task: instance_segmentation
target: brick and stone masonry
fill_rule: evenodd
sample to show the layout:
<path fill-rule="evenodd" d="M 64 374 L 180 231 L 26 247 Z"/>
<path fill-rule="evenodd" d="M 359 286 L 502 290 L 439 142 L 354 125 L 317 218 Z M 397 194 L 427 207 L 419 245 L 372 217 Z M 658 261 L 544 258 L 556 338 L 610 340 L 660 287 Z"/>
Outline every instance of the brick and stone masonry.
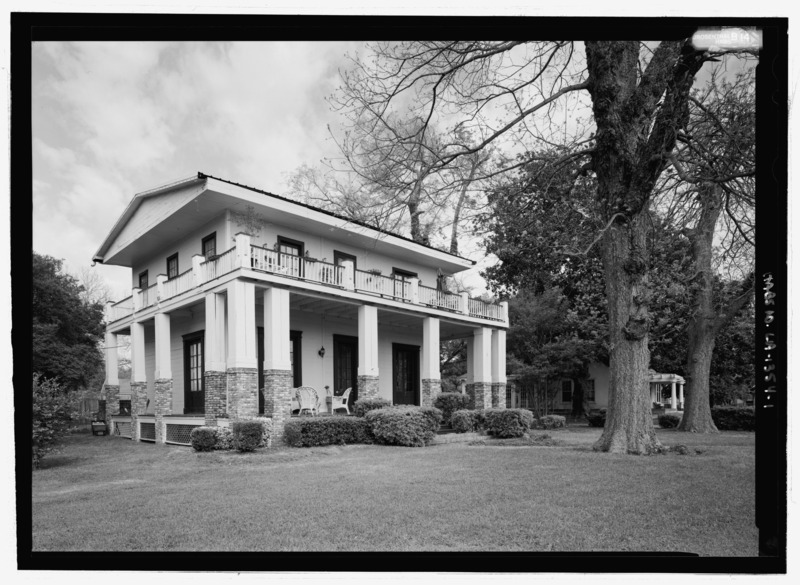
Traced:
<path fill-rule="evenodd" d="M 467 393 L 470 397 L 470 408 L 476 410 L 482 410 L 490 408 L 492 404 L 492 398 L 491 393 L 492 387 L 492 383 L 475 383 L 471 384 L 467 384 L 466 389 Z"/>
<path fill-rule="evenodd" d="M 110 419 L 111 415 L 119 413 L 119 399 L 120 389 L 119 385 L 112 385 L 106 384 L 104 387 L 104 391 L 106 407 L 105 416 L 105 421 L 108 426 L 110 433 L 111 423 Z"/>
<path fill-rule="evenodd" d="M 258 416 L 258 368 L 228 368 L 227 373 L 227 408 L 229 417 L 232 421 L 252 419 Z"/>
<path fill-rule="evenodd" d="M 378 396 L 379 392 L 379 377 L 377 376 L 357 375 L 358 399 L 367 398 L 374 398 Z"/>
<path fill-rule="evenodd" d="M 422 379 L 421 406 L 433 406 L 435 398 L 441 391 L 441 379 Z"/>
<path fill-rule="evenodd" d="M 227 414 L 227 373 L 220 371 L 205 371 L 204 376 L 205 400 L 205 426 L 217 426 L 217 419 Z"/>
<path fill-rule="evenodd" d="M 156 443 L 165 443 L 166 439 L 166 426 L 164 417 L 172 414 L 173 398 L 172 394 L 173 386 L 173 380 L 169 378 L 167 379 L 157 379 L 155 382 L 155 393 L 154 402 Z"/>
<path fill-rule="evenodd" d="M 263 377 L 264 401 L 264 415 L 272 419 L 272 445 L 280 444 L 284 433 L 284 427 L 291 415 L 291 405 L 293 385 L 293 374 L 291 370 L 264 370 Z"/>
<path fill-rule="evenodd" d="M 491 392 L 491 400 L 492 408 L 506 408 L 507 403 L 506 384 L 504 383 L 493 383 Z"/>
<path fill-rule="evenodd" d="M 131 382 L 130 386 L 131 390 L 131 439 L 134 441 L 140 441 L 139 433 L 138 416 L 145 413 L 147 406 L 147 386 L 146 382 Z"/>

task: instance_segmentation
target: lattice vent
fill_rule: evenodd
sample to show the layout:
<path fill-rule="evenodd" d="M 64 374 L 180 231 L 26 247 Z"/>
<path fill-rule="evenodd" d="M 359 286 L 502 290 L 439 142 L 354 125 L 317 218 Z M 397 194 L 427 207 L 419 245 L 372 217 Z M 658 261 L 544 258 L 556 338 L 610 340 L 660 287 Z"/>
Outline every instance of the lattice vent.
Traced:
<path fill-rule="evenodd" d="M 132 432 L 131 434 L 132 428 L 131 422 L 123 422 L 116 421 L 114 424 L 114 435 L 129 438 L 131 438 Z"/>
<path fill-rule="evenodd" d="M 145 441 L 155 441 L 156 437 L 155 422 L 140 422 L 140 440 Z"/>
<path fill-rule="evenodd" d="M 167 424 L 167 436 L 166 440 L 168 443 L 172 443 L 184 445 L 191 445 L 190 436 L 191 430 L 203 425 L 177 424 Z"/>

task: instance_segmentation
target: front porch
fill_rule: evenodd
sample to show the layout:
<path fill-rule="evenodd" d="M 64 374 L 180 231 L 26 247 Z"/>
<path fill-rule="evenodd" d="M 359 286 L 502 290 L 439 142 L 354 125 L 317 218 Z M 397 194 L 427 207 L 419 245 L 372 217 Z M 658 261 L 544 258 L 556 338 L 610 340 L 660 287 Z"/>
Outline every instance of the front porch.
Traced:
<path fill-rule="evenodd" d="M 291 289 L 240 277 L 179 305 L 159 306 L 136 315 L 128 327 L 117 325 L 106 334 L 107 373 L 117 372 L 117 335 L 131 335 L 131 378 L 129 395 L 120 394 L 120 380 L 109 374 L 105 389 L 110 414 L 121 400 L 130 399 L 130 416 L 111 415 L 111 434 L 160 443 L 189 444 L 189 434 L 194 426 L 223 426 L 233 421 L 265 416 L 273 419 L 273 437 L 281 437 L 285 421 L 299 410 L 295 397 L 297 387 L 310 386 L 317 391 L 319 414 L 330 413 L 328 398 L 350 389 L 349 410 L 358 398 L 380 396 L 395 404 L 431 405 L 440 388 L 440 342 L 445 339 L 468 338 L 470 384 L 466 385 L 477 409 L 505 405 L 505 329 L 484 327 L 455 318 L 440 318 L 416 311 L 411 307 L 396 308 L 325 295 L 299 288 Z"/>

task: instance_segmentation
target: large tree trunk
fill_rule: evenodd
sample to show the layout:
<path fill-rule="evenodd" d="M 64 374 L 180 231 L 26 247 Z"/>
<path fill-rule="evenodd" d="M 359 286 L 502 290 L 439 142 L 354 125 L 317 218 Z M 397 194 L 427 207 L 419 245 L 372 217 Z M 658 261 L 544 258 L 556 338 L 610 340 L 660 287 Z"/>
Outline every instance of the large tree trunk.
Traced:
<path fill-rule="evenodd" d="M 693 300 L 693 309 L 688 326 L 688 340 L 686 370 L 686 391 L 684 411 L 678 430 L 703 433 L 714 433 L 718 431 L 711 417 L 709 394 L 709 382 L 712 354 L 718 329 L 717 316 L 713 306 L 713 284 L 712 251 L 715 227 L 722 209 L 721 187 L 714 184 L 704 184 L 700 186 L 699 197 L 701 211 L 696 228 L 683 232 L 690 238 L 695 273 L 694 280 L 695 290 Z"/>
<path fill-rule="evenodd" d="M 616 453 L 649 454 L 660 451 L 661 447 L 654 430 L 648 384 L 649 355 L 648 342 L 647 285 L 645 249 L 646 223 L 644 214 L 638 214 L 633 220 L 613 225 L 606 233 L 603 254 L 609 317 L 610 345 L 610 368 L 609 401 L 605 426 L 602 435 L 592 447 L 596 450 Z"/>

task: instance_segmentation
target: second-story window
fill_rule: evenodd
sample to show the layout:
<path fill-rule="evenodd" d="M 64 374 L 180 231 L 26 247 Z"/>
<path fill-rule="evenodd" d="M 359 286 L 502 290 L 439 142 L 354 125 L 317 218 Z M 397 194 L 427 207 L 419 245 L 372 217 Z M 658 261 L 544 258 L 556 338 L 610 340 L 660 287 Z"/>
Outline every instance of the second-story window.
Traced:
<path fill-rule="evenodd" d="M 206 260 L 216 255 L 216 231 L 202 239 L 202 254 Z"/>
<path fill-rule="evenodd" d="M 146 270 L 139 274 L 139 288 L 143 290 L 148 288 L 149 286 L 149 282 L 148 271 Z"/>
<path fill-rule="evenodd" d="M 177 277 L 179 273 L 178 258 L 178 253 L 177 253 L 167 258 L 167 275 L 168 279 L 171 279 Z"/>
<path fill-rule="evenodd" d="M 301 260 L 304 254 L 304 243 L 300 241 L 294 240 L 280 236 L 278 236 L 278 252 L 280 253 L 279 262 L 285 273 L 298 277 L 303 277 L 303 268 Z"/>
<path fill-rule="evenodd" d="M 392 272 L 392 276 L 395 280 L 394 287 L 394 296 L 401 298 L 408 298 L 410 294 L 408 287 L 405 283 L 417 277 L 417 273 L 412 272 L 396 268 L 393 268 Z"/>
<path fill-rule="evenodd" d="M 357 256 L 334 250 L 334 262 L 337 266 L 341 266 L 344 261 L 348 260 L 352 261 L 354 269 L 357 267 Z"/>

